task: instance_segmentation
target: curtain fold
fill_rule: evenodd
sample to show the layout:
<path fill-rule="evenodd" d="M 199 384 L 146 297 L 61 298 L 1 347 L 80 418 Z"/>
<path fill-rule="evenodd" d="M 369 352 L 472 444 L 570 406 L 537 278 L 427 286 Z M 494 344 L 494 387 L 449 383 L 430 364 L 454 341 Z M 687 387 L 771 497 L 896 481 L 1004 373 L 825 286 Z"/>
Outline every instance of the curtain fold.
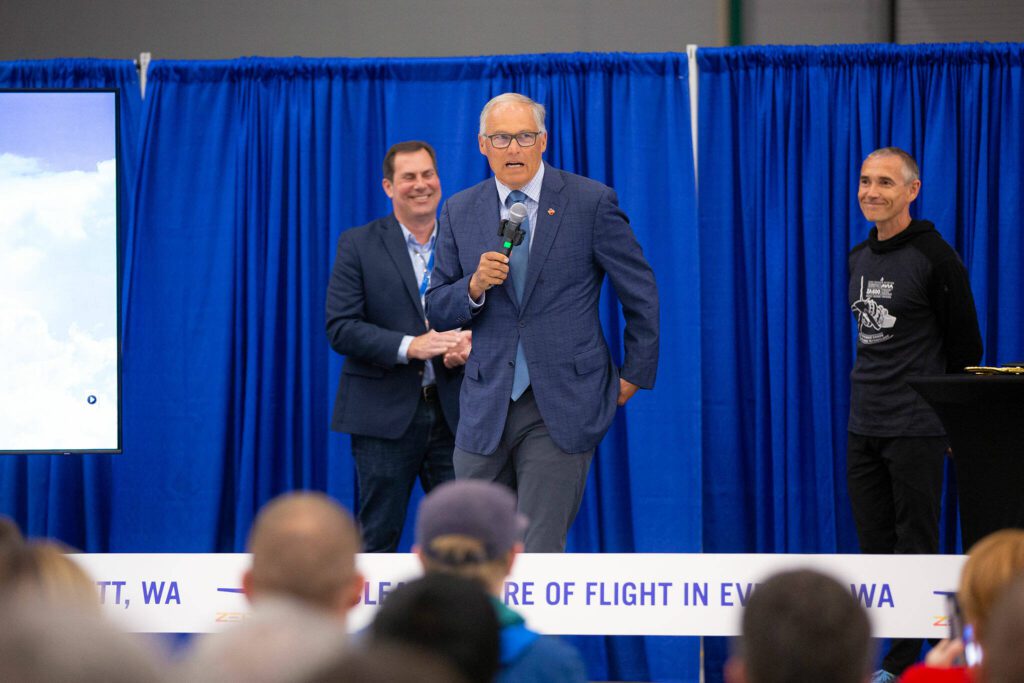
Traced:
<path fill-rule="evenodd" d="M 110 528 L 111 468 L 118 456 L 104 455 L 64 456 L 0 456 L 0 511 L 15 518 L 27 535 L 53 537 L 87 552 L 111 551 Z M 121 315 L 123 328 L 125 305 L 129 293 L 124 286 L 124 275 L 130 268 L 125 258 L 127 244 L 131 242 L 133 230 L 134 183 L 138 168 L 138 141 L 141 100 L 138 77 L 134 64 L 126 60 L 76 59 L 56 59 L 0 62 L 0 88 L 15 89 L 119 89 L 119 141 L 120 151 L 118 185 L 121 226 L 118 243 L 121 266 L 122 300 Z"/>

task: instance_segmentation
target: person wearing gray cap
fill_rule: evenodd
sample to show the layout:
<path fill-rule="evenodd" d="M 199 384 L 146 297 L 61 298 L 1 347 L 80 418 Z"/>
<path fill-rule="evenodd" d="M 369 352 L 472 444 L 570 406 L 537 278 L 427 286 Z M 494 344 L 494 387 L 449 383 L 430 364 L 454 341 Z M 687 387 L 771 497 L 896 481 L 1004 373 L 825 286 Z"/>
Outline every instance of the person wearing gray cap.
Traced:
<path fill-rule="evenodd" d="M 556 638 L 541 635 L 526 627 L 524 619 L 500 600 L 505 579 L 510 573 L 516 557 L 522 550 L 522 539 L 528 523 L 527 519 L 516 511 L 516 498 L 509 489 L 499 484 L 477 480 L 456 480 L 437 487 L 422 500 L 417 515 L 414 550 L 427 573 L 444 572 L 479 580 L 490 594 L 501 625 L 501 666 L 497 682 L 573 683 L 586 681 L 585 670 L 577 651 Z"/>

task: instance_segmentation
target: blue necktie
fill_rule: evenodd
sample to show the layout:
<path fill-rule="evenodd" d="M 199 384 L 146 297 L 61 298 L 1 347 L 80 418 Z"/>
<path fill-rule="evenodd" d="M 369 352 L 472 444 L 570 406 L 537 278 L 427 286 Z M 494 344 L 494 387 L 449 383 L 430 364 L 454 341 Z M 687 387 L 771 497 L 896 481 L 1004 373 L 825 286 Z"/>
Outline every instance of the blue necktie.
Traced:
<path fill-rule="evenodd" d="M 512 280 L 517 301 L 521 304 L 525 287 L 529 257 L 530 235 L 529 217 L 527 217 L 520 226 L 524 233 L 523 241 L 518 247 L 514 248 L 509 258 L 510 273 Z M 517 344 L 513 383 L 511 396 L 512 400 L 518 400 L 530 384 L 529 373 L 521 339 Z M 506 205 L 510 206 L 517 202 L 526 202 L 526 194 L 518 190 L 513 190 L 506 199 Z"/>

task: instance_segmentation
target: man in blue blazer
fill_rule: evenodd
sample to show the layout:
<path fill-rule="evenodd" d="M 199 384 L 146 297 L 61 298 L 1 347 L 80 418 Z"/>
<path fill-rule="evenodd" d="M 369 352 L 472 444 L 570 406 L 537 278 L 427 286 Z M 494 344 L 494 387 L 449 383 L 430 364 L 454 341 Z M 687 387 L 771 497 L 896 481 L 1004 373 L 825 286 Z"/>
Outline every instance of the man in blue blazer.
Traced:
<path fill-rule="evenodd" d="M 517 492 L 519 508 L 531 521 L 525 539 L 526 552 L 563 552 L 567 533 L 578 510 L 594 450 L 611 424 L 617 405 L 624 405 L 638 388 L 652 388 L 658 359 L 658 297 L 654 277 L 614 192 L 603 184 L 544 165 L 541 157 L 547 143 L 543 106 L 522 95 L 510 92 L 490 100 L 481 113 L 478 143 L 496 177 L 459 193 L 446 202 L 441 215 L 434 274 L 426 298 L 429 318 L 439 328 L 472 327 L 474 349 L 466 363 L 454 457 L 456 478 L 478 478 L 504 483 Z M 600 327 L 598 305 L 605 273 L 616 289 L 626 322 L 624 364 L 620 371 L 614 365 Z M 498 225 L 516 202 L 525 205 L 524 240 L 507 256 L 498 251 L 503 239 L 497 236 Z"/>
<path fill-rule="evenodd" d="M 441 195 L 434 150 L 426 142 L 413 141 L 394 144 L 385 158 L 383 188 L 392 201 L 394 213 L 361 227 L 348 230 L 341 234 L 326 297 L 326 330 L 332 349 L 345 356 L 331 424 L 332 430 L 350 433 L 359 487 L 359 517 L 366 552 L 395 552 L 401 537 L 409 496 L 418 476 L 425 492 L 454 477 L 451 459 L 458 416 L 458 400 L 463 365 L 469 352 L 470 332 L 439 332 L 427 325 L 422 298 L 429 282 L 436 238 L 436 214 Z"/>

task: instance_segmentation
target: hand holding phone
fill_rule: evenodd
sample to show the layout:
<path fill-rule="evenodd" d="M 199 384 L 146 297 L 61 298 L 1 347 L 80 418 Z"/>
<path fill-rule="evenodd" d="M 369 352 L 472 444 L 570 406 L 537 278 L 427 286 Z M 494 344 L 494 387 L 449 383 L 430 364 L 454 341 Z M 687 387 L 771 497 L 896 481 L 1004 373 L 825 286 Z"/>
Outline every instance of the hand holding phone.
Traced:
<path fill-rule="evenodd" d="M 974 667 L 981 663 L 982 655 L 981 648 L 974 637 L 974 627 L 970 624 L 965 624 L 960 606 L 955 594 L 949 594 L 947 598 L 947 608 L 949 628 L 949 639 L 937 645 L 929 654 L 927 658 L 929 664 L 935 666 L 963 666 Z"/>
<path fill-rule="evenodd" d="M 970 624 L 966 624 L 963 629 L 963 644 L 964 658 L 965 662 L 968 667 L 976 667 L 981 664 L 983 657 L 982 649 L 980 643 L 974 638 L 974 627 Z"/>

